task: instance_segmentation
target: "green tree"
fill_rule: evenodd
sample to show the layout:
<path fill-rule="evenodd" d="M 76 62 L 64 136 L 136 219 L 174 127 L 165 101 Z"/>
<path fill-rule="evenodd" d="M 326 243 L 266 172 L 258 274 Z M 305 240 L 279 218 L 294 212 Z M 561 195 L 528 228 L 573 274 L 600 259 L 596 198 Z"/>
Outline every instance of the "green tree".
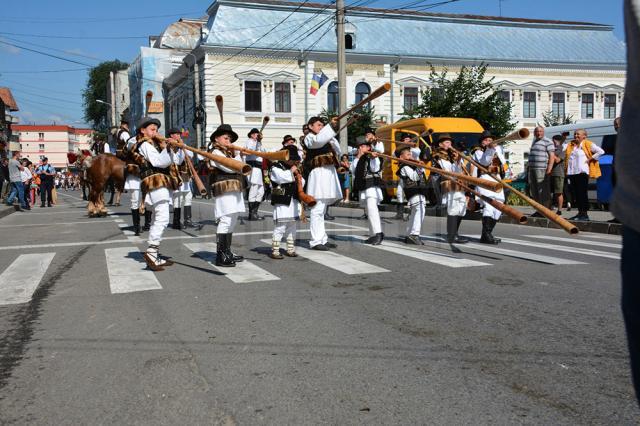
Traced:
<path fill-rule="evenodd" d="M 358 119 L 353 122 L 348 128 L 348 138 L 349 136 L 348 144 L 352 146 L 355 144 L 356 137 L 360 136 L 364 134 L 364 129 L 368 127 L 374 127 L 375 115 L 375 107 L 365 106 L 355 111 L 358 115 Z M 333 117 L 338 115 L 336 112 L 323 109 L 319 116 L 327 122 Z"/>
<path fill-rule="evenodd" d="M 412 109 L 403 111 L 403 119 L 422 117 L 449 117 L 472 118 L 478 121 L 485 129 L 489 129 L 497 137 L 505 136 L 515 128 L 515 124 L 511 122 L 511 113 L 512 105 L 504 100 L 500 95 L 500 88 L 493 85 L 494 78 L 486 79 L 487 64 L 481 64 L 477 66 L 462 67 L 458 75 L 452 79 L 448 79 L 448 68 L 438 73 L 432 65 L 430 76 L 431 87 L 421 93 L 422 102 Z"/>
<path fill-rule="evenodd" d="M 87 123 L 91 123 L 93 128 L 104 133 L 108 131 L 110 125 L 107 121 L 107 113 L 109 106 L 96 101 L 99 100 L 106 101 L 109 88 L 109 75 L 111 71 L 119 71 L 127 68 L 129 64 L 117 60 L 103 62 L 92 68 L 89 72 L 89 77 L 86 87 L 83 92 L 84 112 L 84 118 Z"/>
<path fill-rule="evenodd" d="M 548 127 L 562 125 L 573 124 L 575 121 L 572 114 L 566 115 L 557 115 L 555 114 L 550 110 L 542 114 L 543 120 L 543 126 Z"/>

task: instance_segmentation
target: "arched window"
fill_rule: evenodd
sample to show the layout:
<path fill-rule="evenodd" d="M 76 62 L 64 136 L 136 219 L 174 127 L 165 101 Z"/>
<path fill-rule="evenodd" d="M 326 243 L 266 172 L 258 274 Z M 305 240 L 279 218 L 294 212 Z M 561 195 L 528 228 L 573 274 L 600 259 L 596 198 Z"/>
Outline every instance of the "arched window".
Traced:
<path fill-rule="evenodd" d="M 338 83 L 334 81 L 329 84 L 327 94 L 327 110 L 331 112 L 338 112 L 339 107 L 338 103 L 339 95 L 338 87 Z"/>
<path fill-rule="evenodd" d="M 365 98 L 371 93 L 371 89 L 369 85 L 364 82 L 360 82 L 356 85 L 355 90 L 355 102 L 356 104 L 363 100 Z M 367 107 L 371 106 L 367 103 Z"/>
<path fill-rule="evenodd" d="M 350 50 L 354 49 L 354 36 L 351 34 L 346 34 L 345 37 L 345 49 Z"/>

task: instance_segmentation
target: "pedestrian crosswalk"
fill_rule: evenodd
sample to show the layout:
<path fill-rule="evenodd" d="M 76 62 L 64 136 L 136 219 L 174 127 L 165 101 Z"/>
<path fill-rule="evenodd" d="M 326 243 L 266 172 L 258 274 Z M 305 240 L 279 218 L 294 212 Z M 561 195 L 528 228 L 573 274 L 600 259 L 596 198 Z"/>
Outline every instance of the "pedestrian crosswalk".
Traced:
<path fill-rule="evenodd" d="M 182 247 L 194 255 L 192 262 L 204 262 L 202 269 L 217 271 L 213 279 L 232 284 L 269 284 L 304 273 L 323 274 L 334 277 L 342 275 L 362 275 L 364 279 L 370 274 L 381 274 L 397 272 L 409 265 L 415 267 L 455 269 L 464 268 L 487 268 L 507 260 L 516 263 L 542 264 L 551 267 L 565 265 L 585 265 L 607 259 L 618 260 L 620 256 L 620 241 L 560 237 L 541 235 L 523 235 L 518 238 L 503 238 L 501 245 L 487 245 L 474 241 L 467 244 L 449 245 L 440 234 L 422 235 L 423 246 L 405 245 L 400 238 L 387 238 L 380 246 L 364 245 L 362 235 L 333 235 L 339 246 L 337 250 L 325 251 L 310 250 L 305 242 L 295 248 L 300 258 L 274 262 L 265 255 L 270 251 L 271 240 L 263 238 L 263 232 L 255 232 L 255 239 L 251 246 L 260 248 L 258 257 L 253 256 L 233 268 L 219 268 L 215 266 L 216 243 L 172 241 L 173 247 Z M 128 239 L 106 241 L 94 246 L 104 254 L 104 262 L 97 265 L 108 278 L 105 288 L 113 295 L 160 291 L 171 284 L 162 282 L 167 273 L 155 273 L 146 268 L 139 244 Z M 28 303 L 39 286 L 46 281 L 47 274 L 54 274 L 52 263 L 56 255 L 51 249 L 43 253 L 19 254 L 26 246 L 14 246 L 10 261 L 0 267 L 0 306 Z M 54 246 L 63 250 L 87 243 L 62 243 Z M 170 270 L 175 271 L 183 267 L 179 261 Z M 2 252 L 11 251 L 12 247 L 4 247 Z M 45 251 L 45 246 L 33 247 Z M 173 251 L 167 246 L 166 252 Z"/>

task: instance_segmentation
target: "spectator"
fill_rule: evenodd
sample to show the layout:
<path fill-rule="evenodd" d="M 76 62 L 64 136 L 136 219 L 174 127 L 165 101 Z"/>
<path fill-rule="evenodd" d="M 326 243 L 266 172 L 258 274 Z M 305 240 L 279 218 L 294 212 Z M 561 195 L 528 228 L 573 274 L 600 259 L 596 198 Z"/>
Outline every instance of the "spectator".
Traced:
<path fill-rule="evenodd" d="M 555 161 L 554 158 L 555 147 L 552 141 L 544 136 L 544 128 L 539 126 L 534 129 L 534 139 L 531 146 L 528 159 L 528 177 L 530 196 L 537 201 L 547 207 L 550 207 L 549 185 L 549 181 L 548 177 L 551 173 Z M 536 212 L 531 216 L 540 217 L 541 213 Z"/>
<path fill-rule="evenodd" d="M 40 183 L 40 178 L 35 171 L 35 166 L 30 161 L 29 166 L 29 170 L 32 174 L 32 178 L 30 186 L 30 199 L 31 205 L 35 205 L 39 187 L 41 182 Z"/>
<path fill-rule="evenodd" d="M 45 157 L 43 157 L 41 165 L 36 169 L 36 173 L 40 176 L 41 183 L 40 187 L 41 203 L 41 208 L 44 208 L 46 203 L 48 207 L 52 207 L 53 198 L 52 193 L 54 185 L 54 177 L 56 176 L 56 172 L 55 168 L 48 163 L 48 159 Z"/>
<path fill-rule="evenodd" d="M 5 200 L 7 196 L 11 186 L 9 175 L 8 164 L 9 160 L 6 158 L 2 158 L 0 165 L 0 199 Z"/>
<path fill-rule="evenodd" d="M 349 170 L 350 166 L 349 157 L 347 154 L 343 154 L 340 163 L 340 167 L 344 169 L 338 176 L 343 190 L 343 200 L 345 203 L 349 201 L 350 197 L 350 174 Z"/>
<path fill-rule="evenodd" d="M 577 202 L 578 214 L 570 219 L 575 220 L 590 220 L 587 213 L 589 208 L 588 189 L 589 177 L 595 178 L 599 177 L 599 168 L 597 175 L 592 169 L 597 163 L 597 159 L 605 152 L 594 143 L 588 140 L 586 130 L 582 129 L 577 129 L 574 134 L 574 139 L 567 146 L 565 153 L 565 170 L 570 186 L 571 190 L 574 194 Z"/>
<path fill-rule="evenodd" d="M 14 151 L 12 154 L 12 158 L 8 164 L 9 175 L 11 184 L 11 191 L 7 199 L 7 205 L 12 205 L 15 198 L 18 198 L 19 205 L 17 208 L 20 212 L 22 208 L 26 208 L 24 189 L 22 181 L 21 173 L 24 169 L 19 160 L 20 156 L 20 151 Z"/>
<path fill-rule="evenodd" d="M 556 202 L 557 208 L 556 214 L 561 215 L 562 213 L 562 208 L 564 204 L 564 195 L 565 177 L 564 166 L 565 152 L 566 144 L 565 146 L 566 134 L 561 135 L 554 135 L 552 139 L 555 146 L 555 152 L 554 163 L 551 175 L 551 189 Z"/>
<path fill-rule="evenodd" d="M 23 185 L 25 197 L 25 209 L 30 211 L 30 190 L 32 179 L 32 174 L 29 165 L 32 164 L 28 159 L 22 159 L 21 162 L 23 169 L 21 172 L 21 177 Z"/>

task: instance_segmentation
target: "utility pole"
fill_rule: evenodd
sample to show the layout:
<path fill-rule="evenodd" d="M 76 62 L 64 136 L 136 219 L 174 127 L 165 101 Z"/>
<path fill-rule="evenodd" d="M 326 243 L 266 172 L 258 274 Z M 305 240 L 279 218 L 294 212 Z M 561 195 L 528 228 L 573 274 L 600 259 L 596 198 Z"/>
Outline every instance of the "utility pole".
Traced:
<path fill-rule="evenodd" d="M 116 116 L 115 118 L 116 112 L 116 102 L 117 100 L 115 96 L 115 76 L 114 71 L 110 71 L 110 89 L 111 117 L 111 123 L 110 123 L 112 127 L 116 126 Z"/>
<path fill-rule="evenodd" d="M 337 45 L 337 59 L 338 79 L 339 113 L 341 114 L 347 110 L 346 73 L 345 33 L 345 13 L 344 0 L 336 0 L 336 23 Z M 348 148 L 348 131 L 346 127 L 339 133 L 341 151 L 346 153 Z M 347 119 L 345 118 L 340 121 L 340 128 L 346 123 Z"/>
<path fill-rule="evenodd" d="M 196 59 L 197 59 L 194 54 L 194 83 L 195 99 L 196 111 L 200 104 L 200 92 L 199 65 Z M 198 149 L 202 149 L 201 132 L 201 125 L 200 120 L 196 120 L 196 146 Z"/>

